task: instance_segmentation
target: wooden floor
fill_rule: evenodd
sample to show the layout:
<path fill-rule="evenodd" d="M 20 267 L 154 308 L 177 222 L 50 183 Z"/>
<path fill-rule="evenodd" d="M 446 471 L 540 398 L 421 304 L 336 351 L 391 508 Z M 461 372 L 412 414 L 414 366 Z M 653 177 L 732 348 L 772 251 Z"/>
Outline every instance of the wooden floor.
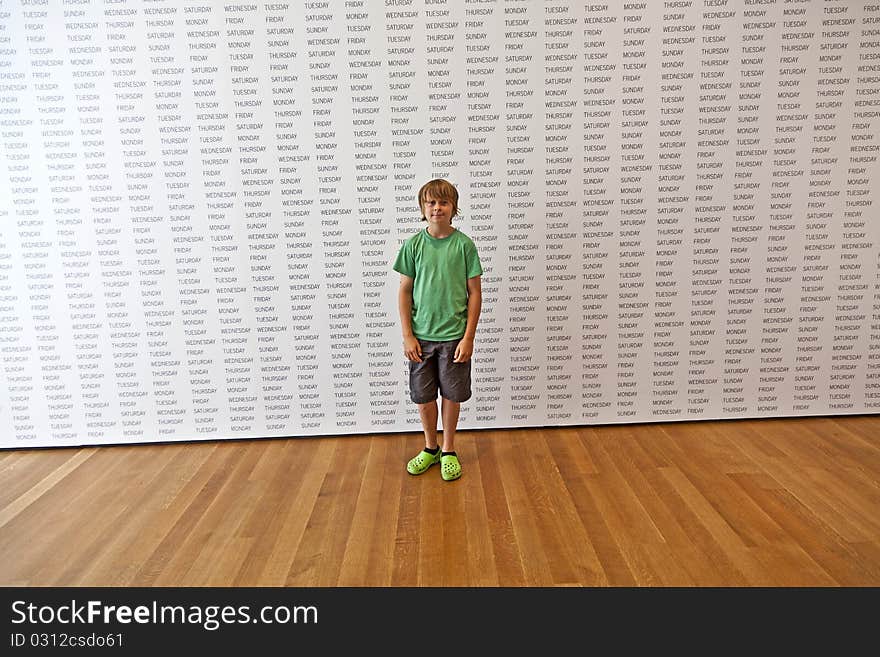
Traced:
<path fill-rule="evenodd" d="M 456 482 L 444 483 L 436 466 L 420 477 L 408 476 L 403 466 L 422 446 L 417 434 L 29 450 L 0 452 L 0 586 L 874 586 L 880 585 L 880 416 L 847 417 L 699 422 L 592 427 L 459 432 L 457 446 L 465 474 Z"/>

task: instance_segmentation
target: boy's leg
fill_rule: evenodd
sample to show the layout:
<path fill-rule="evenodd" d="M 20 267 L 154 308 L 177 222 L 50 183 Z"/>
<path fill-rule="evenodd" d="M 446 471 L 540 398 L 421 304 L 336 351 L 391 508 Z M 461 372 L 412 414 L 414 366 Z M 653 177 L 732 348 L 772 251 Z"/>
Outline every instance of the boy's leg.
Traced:
<path fill-rule="evenodd" d="M 442 396 L 443 437 L 440 462 L 441 468 L 441 477 L 447 481 L 455 480 L 461 477 L 462 471 L 460 462 L 455 451 L 454 443 L 461 402 L 454 402 Z"/>
<path fill-rule="evenodd" d="M 442 452 L 451 452 L 455 450 L 454 443 L 460 411 L 461 403 L 468 400 L 471 396 L 471 362 L 454 363 L 454 355 L 458 340 L 442 343 L 441 352 L 438 358 L 438 370 L 439 388 L 441 399 L 441 411 L 443 427 Z"/>
<path fill-rule="evenodd" d="M 437 437 L 438 414 L 437 397 L 438 387 L 437 364 L 437 358 L 434 352 L 434 343 L 419 340 L 422 350 L 422 363 L 409 362 L 410 376 L 410 398 L 418 407 L 424 434 L 425 444 L 425 449 L 421 451 L 407 463 L 407 471 L 414 475 L 422 474 L 433 465 L 440 462 L 440 453 Z"/>
<path fill-rule="evenodd" d="M 442 478 L 447 481 L 458 479 L 462 473 L 461 465 L 455 450 L 455 439 L 461 403 L 471 398 L 470 362 L 454 363 L 454 353 L 459 341 L 455 340 L 442 343 L 442 353 L 438 360 L 438 374 L 441 399 L 441 409 L 443 424 L 443 436 L 440 465 Z"/>
<path fill-rule="evenodd" d="M 422 474 L 432 466 L 441 462 L 441 454 L 437 439 L 437 428 L 438 412 L 436 400 L 418 404 L 419 411 L 425 437 L 425 448 L 421 451 L 407 463 L 407 470 L 409 474 L 414 475 Z"/>
<path fill-rule="evenodd" d="M 441 402 L 443 426 L 443 431 L 442 452 L 451 452 L 455 451 L 454 443 L 461 403 L 451 401 L 443 397 Z"/>
<path fill-rule="evenodd" d="M 437 427 L 438 417 L 438 410 L 436 400 L 422 404 L 418 404 L 419 413 L 425 437 L 425 444 L 428 449 L 434 449 L 438 447 Z M 445 436 L 445 414 L 444 416 L 444 438 Z"/>

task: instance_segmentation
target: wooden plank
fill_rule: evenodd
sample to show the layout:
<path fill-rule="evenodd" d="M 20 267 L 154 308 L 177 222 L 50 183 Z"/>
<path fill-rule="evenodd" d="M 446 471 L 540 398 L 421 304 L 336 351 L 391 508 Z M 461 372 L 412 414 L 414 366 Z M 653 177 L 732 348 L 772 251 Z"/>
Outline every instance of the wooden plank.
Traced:
<path fill-rule="evenodd" d="M 422 446 L 421 433 L 12 451 L 0 454 L 0 585 L 59 586 L 251 585 L 267 586 L 880 586 L 880 416 L 827 417 L 459 432 L 458 449 L 465 473 L 457 482 L 444 482 L 437 467 L 416 478 L 405 473 L 405 464 Z"/>

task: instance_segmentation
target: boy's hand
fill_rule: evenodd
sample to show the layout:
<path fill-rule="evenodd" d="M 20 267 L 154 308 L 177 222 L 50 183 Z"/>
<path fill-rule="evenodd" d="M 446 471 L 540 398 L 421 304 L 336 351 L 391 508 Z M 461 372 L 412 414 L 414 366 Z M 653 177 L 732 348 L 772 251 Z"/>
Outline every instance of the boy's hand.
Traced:
<path fill-rule="evenodd" d="M 471 357 L 473 353 L 474 343 L 473 339 L 465 337 L 458 344 L 455 351 L 453 362 L 458 363 L 463 363 L 468 361 Z"/>
<path fill-rule="evenodd" d="M 413 336 L 409 336 L 404 338 L 403 346 L 405 355 L 408 360 L 413 362 L 420 363 L 422 362 L 421 357 L 422 351 L 418 339 Z"/>

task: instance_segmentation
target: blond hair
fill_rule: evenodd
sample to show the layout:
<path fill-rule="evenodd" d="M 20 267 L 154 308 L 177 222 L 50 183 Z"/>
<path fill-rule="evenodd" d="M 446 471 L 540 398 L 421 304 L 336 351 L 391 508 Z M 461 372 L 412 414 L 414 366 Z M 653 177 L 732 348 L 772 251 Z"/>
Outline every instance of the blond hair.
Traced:
<path fill-rule="evenodd" d="M 451 202 L 453 207 L 451 217 L 458 216 L 458 191 L 451 183 L 443 179 L 434 179 L 424 184 L 420 189 L 418 193 L 418 203 L 421 212 L 426 199 L 430 195 L 433 199 L 440 200 L 446 200 Z M 422 220 L 428 220 L 423 215 Z"/>

